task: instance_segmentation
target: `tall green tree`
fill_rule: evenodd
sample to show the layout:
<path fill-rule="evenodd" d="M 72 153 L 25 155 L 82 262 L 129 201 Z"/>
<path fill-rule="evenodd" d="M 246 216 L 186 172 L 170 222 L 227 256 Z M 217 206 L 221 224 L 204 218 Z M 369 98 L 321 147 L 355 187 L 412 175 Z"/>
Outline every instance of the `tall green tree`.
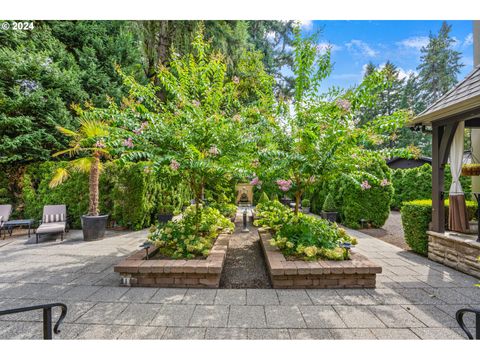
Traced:
<path fill-rule="evenodd" d="M 118 102 L 127 94 L 121 78 L 115 69 L 115 65 L 119 65 L 125 71 L 134 75 L 141 81 L 143 75 L 141 67 L 141 52 L 139 46 L 139 36 L 129 21 L 103 21 L 48 21 L 47 24 L 50 28 L 53 36 L 63 44 L 66 50 L 72 54 L 81 70 L 81 86 L 89 95 L 89 101 L 96 106 L 107 106 L 109 96 Z"/>
<path fill-rule="evenodd" d="M 135 22 L 141 40 L 144 63 L 144 72 L 148 78 L 158 82 L 156 77 L 159 65 L 168 65 L 173 52 L 183 55 L 188 54 L 193 51 L 192 44 L 193 37 L 200 24 L 203 23 L 205 37 L 212 48 L 224 54 L 228 74 L 235 74 L 238 70 L 243 54 L 250 51 L 258 51 L 263 54 L 262 61 L 267 72 L 275 78 L 275 91 L 278 96 L 287 97 L 292 95 L 293 83 L 292 77 L 287 74 L 293 63 L 293 55 L 292 50 L 294 21 L 250 21 L 238 20 L 194 21 L 162 20 L 160 21 L 143 21 Z"/>
<path fill-rule="evenodd" d="M 88 93 L 81 87 L 82 71 L 75 60 L 74 56 L 67 50 L 64 44 L 54 37 L 49 26 L 40 24 L 31 31 L 6 31 L 0 32 L 0 41 L 3 45 L 0 50 L 0 165 L 9 165 L 14 166 L 34 161 L 41 161 L 49 159 L 51 152 L 66 145 L 66 139 L 56 133 L 56 126 L 72 128 L 76 123 L 69 108 L 72 103 L 85 101 L 89 98 Z"/>
<path fill-rule="evenodd" d="M 435 102 L 453 86 L 457 83 L 457 77 L 461 69 L 464 65 L 460 63 L 461 53 L 454 49 L 455 40 L 450 36 L 451 26 L 444 22 L 436 36 L 430 33 L 429 38 L 429 42 L 426 46 L 421 48 L 421 62 L 417 69 L 419 72 L 419 81 L 421 85 L 422 95 L 422 99 L 427 107 Z"/>

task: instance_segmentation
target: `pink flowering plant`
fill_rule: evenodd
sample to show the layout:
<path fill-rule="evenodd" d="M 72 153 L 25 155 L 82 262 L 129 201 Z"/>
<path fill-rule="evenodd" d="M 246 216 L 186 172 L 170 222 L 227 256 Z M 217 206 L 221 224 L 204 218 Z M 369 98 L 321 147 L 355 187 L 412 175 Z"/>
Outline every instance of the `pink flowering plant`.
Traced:
<path fill-rule="evenodd" d="M 226 60 L 222 54 L 212 51 L 210 44 L 204 38 L 201 25 L 192 42 L 192 51 L 184 56 L 173 56 L 168 67 L 160 67 L 157 75 L 158 85 L 145 86 L 134 83 L 130 90 L 133 95 L 144 99 L 141 105 L 133 102 L 126 113 L 130 112 L 141 118 L 148 118 L 147 124 L 135 127 L 131 139 L 127 138 L 122 142 L 126 150 L 122 156 L 128 160 L 146 160 L 151 162 L 155 171 L 163 176 L 170 178 L 172 182 L 181 181 L 187 184 L 194 200 L 197 231 L 201 224 L 202 205 L 204 198 L 209 196 L 211 187 L 230 181 L 240 168 L 248 168 L 253 158 L 249 155 L 256 149 L 256 138 L 258 132 L 244 131 L 243 115 L 250 111 L 248 105 L 241 105 L 240 100 L 242 93 L 238 87 L 253 82 L 238 75 L 228 76 Z M 263 99 L 258 93 L 255 97 L 249 94 L 251 103 L 258 109 Z M 257 175 L 249 180 L 257 187 L 263 183 Z M 161 101 L 155 94 L 160 91 L 168 101 Z M 261 79 L 267 76 L 259 74 Z"/>

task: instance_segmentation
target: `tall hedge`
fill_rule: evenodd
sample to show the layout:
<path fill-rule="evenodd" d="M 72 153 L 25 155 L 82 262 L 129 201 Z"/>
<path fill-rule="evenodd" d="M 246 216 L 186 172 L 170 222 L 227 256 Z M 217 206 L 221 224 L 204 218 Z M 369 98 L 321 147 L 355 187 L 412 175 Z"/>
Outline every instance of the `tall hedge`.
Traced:
<path fill-rule="evenodd" d="M 112 162 L 105 165 L 104 170 L 100 178 L 100 211 L 104 214 L 110 214 L 110 221 L 115 224 L 133 229 L 139 229 L 147 227 L 155 221 L 155 216 L 160 208 L 167 202 L 179 210 L 183 203 L 191 199 L 188 189 L 182 184 L 168 184 L 149 172 L 145 170 L 145 163 L 132 163 L 122 164 L 118 162 Z M 57 167 L 65 166 L 65 162 L 45 162 L 28 166 L 22 178 L 22 197 L 21 202 L 23 207 L 22 216 L 40 220 L 44 204 L 66 204 L 68 213 L 71 218 L 73 228 L 79 228 L 81 215 L 86 214 L 88 209 L 88 175 L 80 173 L 72 173 L 69 179 L 62 184 L 52 189 L 48 185 Z"/>
<path fill-rule="evenodd" d="M 372 160 L 372 163 L 361 171 L 359 170 L 342 174 L 333 179 L 321 183 L 313 192 L 311 196 L 311 211 L 318 214 L 321 212 L 323 204 L 328 193 L 332 195 L 338 211 L 340 215 L 341 222 L 345 225 L 352 228 L 360 228 L 362 220 L 374 227 L 382 227 L 389 215 L 390 209 L 390 205 L 393 194 L 393 188 L 391 184 L 391 173 L 384 160 Z M 367 189 L 362 189 L 362 182 L 367 181 L 371 187 Z"/>
<path fill-rule="evenodd" d="M 432 217 L 432 199 L 427 199 L 425 200 L 416 200 L 403 203 L 401 210 L 401 216 L 405 240 L 412 250 L 423 255 L 428 255 L 428 237 L 427 233 Z M 477 204 L 473 201 L 467 201 L 467 208 L 469 219 L 470 220 L 474 218 L 477 210 Z M 445 201 L 445 223 L 448 223 L 449 202 L 447 198 Z"/>
<path fill-rule="evenodd" d="M 418 199 L 426 199 L 431 198 L 432 188 L 432 168 L 430 164 L 425 164 L 419 167 L 407 169 L 396 169 L 392 170 L 392 182 L 395 190 L 392 202 L 392 209 L 400 209 L 402 205 L 402 202 L 415 200 Z M 445 167 L 444 191 L 448 191 L 452 180 L 449 166 Z M 460 180 L 464 192 L 469 193 L 471 190 L 471 178 L 461 176 Z"/>

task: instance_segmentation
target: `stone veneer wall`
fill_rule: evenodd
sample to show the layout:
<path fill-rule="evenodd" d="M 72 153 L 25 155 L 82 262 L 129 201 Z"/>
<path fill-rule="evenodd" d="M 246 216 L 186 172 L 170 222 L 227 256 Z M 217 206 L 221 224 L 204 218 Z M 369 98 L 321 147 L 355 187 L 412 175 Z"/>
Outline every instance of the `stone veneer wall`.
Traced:
<path fill-rule="evenodd" d="M 114 271 L 120 273 L 123 286 L 142 287 L 184 287 L 207 288 L 218 288 L 220 283 L 220 279 L 223 268 L 230 235 L 228 234 L 220 234 L 210 252 L 209 256 L 203 260 L 146 260 L 145 250 L 140 250 L 120 262 L 118 265 L 114 267 Z M 153 253 L 156 248 L 152 246 L 149 251 Z"/>
<path fill-rule="evenodd" d="M 470 275 L 480 278 L 480 262 L 477 260 L 480 255 L 480 244 L 474 240 L 466 239 L 452 233 L 439 233 L 431 231 L 428 231 L 428 258 L 434 261 L 445 265 Z"/>

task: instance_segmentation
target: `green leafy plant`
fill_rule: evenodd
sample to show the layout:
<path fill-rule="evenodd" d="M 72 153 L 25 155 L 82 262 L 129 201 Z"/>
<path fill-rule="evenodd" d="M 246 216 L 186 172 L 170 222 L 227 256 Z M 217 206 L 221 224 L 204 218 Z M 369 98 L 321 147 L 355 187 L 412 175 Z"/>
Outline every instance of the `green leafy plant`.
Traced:
<path fill-rule="evenodd" d="M 153 228 L 149 235 L 149 240 L 153 242 L 157 247 L 160 254 L 175 259 L 192 259 L 196 257 L 207 257 L 214 242 L 220 232 L 229 232 L 233 231 L 234 226 L 230 220 L 226 218 L 216 209 L 209 207 L 204 207 L 200 206 L 200 221 L 198 221 L 198 209 L 194 206 L 190 206 L 185 211 L 181 219 L 177 221 L 169 221 L 167 224 Z"/>
<path fill-rule="evenodd" d="M 260 204 L 266 203 L 270 201 L 268 195 L 264 192 L 263 191 L 258 201 L 259 205 Z"/>
<path fill-rule="evenodd" d="M 50 183 L 50 187 L 55 187 L 67 180 L 70 175 L 69 171 L 85 172 L 89 174 L 89 203 L 88 216 L 99 216 L 99 180 L 102 169 L 101 160 L 111 158 L 111 149 L 107 144 L 105 139 L 110 136 L 111 130 L 107 122 L 94 118 L 89 117 L 87 113 L 81 113 L 80 126 L 78 130 L 74 131 L 61 127 L 57 127 L 58 131 L 64 135 L 72 139 L 70 143 L 70 148 L 55 153 L 53 156 L 67 155 L 73 157 L 83 156 L 70 161 L 65 168 L 58 168 Z"/>
<path fill-rule="evenodd" d="M 237 210 L 237 206 L 235 204 L 221 203 L 210 203 L 209 206 L 214 208 L 218 210 L 223 216 L 229 219 L 233 218 L 236 214 Z"/>
<path fill-rule="evenodd" d="M 276 230 L 280 229 L 284 224 L 289 222 L 295 215 L 293 211 L 282 204 L 277 200 L 275 200 L 262 203 L 258 204 L 256 207 L 256 219 L 254 222 L 255 226 L 271 228 L 271 229 Z"/>
<path fill-rule="evenodd" d="M 419 167 L 408 169 L 394 169 L 392 172 L 392 184 L 394 188 L 394 193 L 391 206 L 394 209 L 400 209 L 403 202 L 419 199 L 423 199 L 430 198 L 432 193 L 432 168 L 430 164 L 425 164 Z M 460 177 L 460 182 L 465 193 L 469 193 L 471 190 L 471 177 L 465 177 Z M 445 168 L 444 188 L 446 191 L 450 187 L 451 181 L 451 175 L 450 168 L 447 164 Z"/>
<path fill-rule="evenodd" d="M 432 202 L 429 198 L 428 200 L 416 200 L 408 202 L 404 202 L 401 209 L 401 216 L 405 239 L 407 243 L 413 251 L 426 256 L 428 253 L 428 237 L 427 233 L 432 214 Z M 467 210 L 469 215 L 469 219 L 472 219 L 477 209 L 476 203 L 472 201 L 467 201 Z M 447 198 L 445 201 L 445 223 L 448 223 L 449 202 Z"/>
<path fill-rule="evenodd" d="M 320 258 L 332 260 L 346 260 L 344 250 L 339 246 L 343 242 L 347 242 L 351 243 L 355 241 L 343 230 L 339 228 L 336 224 L 331 224 L 327 221 L 323 219 L 317 219 L 310 216 L 300 214 L 281 227 L 276 233 L 270 244 L 278 247 L 284 255 L 298 257 L 307 260 L 314 260 Z"/>
<path fill-rule="evenodd" d="M 320 258 L 336 260 L 345 260 L 344 251 L 339 247 L 342 242 L 356 243 L 356 239 L 352 238 L 342 229 L 335 224 L 331 224 L 327 221 L 302 214 L 295 215 L 293 211 L 275 200 L 264 203 L 258 204 L 256 208 L 258 219 L 254 221 L 254 225 L 271 229 L 274 233 L 274 237 L 271 241 L 272 245 L 276 246 L 287 256 L 292 256 L 309 260 Z"/>
<path fill-rule="evenodd" d="M 335 212 L 336 210 L 336 206 L 333 197 L 331 193 L 329 193 L 326 197 L 324 202 L 323 205 L 322 210 L 326 212 Z"/>
<path fill-rule="evenodd" d="M 310 207 L 310 200 L 308 199 L 303 199 L 301 202 L 301 204 L 302 208 L 306 208 Z"/>

